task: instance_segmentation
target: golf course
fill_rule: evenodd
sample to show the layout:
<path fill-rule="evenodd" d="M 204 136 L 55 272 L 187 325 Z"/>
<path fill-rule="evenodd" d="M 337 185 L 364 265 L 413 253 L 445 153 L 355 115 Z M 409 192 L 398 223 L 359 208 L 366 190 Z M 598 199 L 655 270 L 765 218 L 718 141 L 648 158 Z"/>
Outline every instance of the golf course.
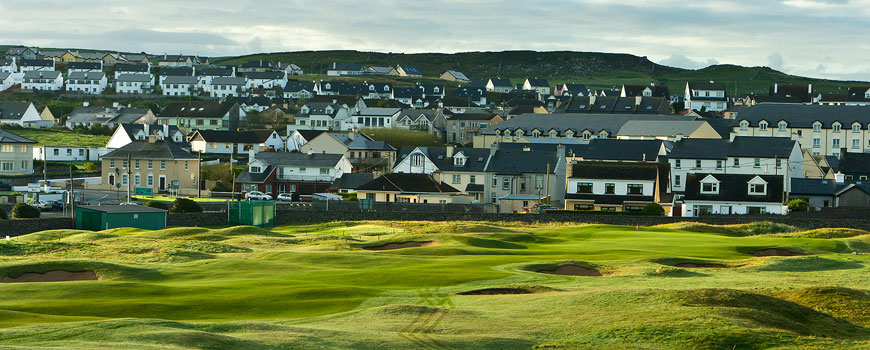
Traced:
<path fill-rule="evenodd" d="M 726 349 L 849 349 L 870 347 L 870 232 L 847 229 L 800 230 L 786 225 L 767 223 L 721 226 L 686 223 L 649 227 L 626 226 L 460 222 L 402 222 L 370 221 L 281 226 L 269 229 L 247 226 L 225 227 L 176 227 L 153 231 L 125 228 L 102 231 L 56 230 L 39 232 L 0 241 L 0 348 L 111 349 Z"/>

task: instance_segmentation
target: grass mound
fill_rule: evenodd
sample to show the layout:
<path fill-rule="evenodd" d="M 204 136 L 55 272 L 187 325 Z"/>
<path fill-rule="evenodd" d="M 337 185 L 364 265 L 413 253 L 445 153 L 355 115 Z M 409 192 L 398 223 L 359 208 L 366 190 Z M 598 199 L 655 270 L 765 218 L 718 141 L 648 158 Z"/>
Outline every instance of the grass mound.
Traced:
<path fill-rule="evenodd" d="M 813 256 L 807 256 L 803 257 L 781 258 L 776 258 L 769 263 L 756 266 L 755 268 L 760 271 L 802 272 L 826 271 L 852 269 L 858 269 L 864 267 L 861 263 L 853 261 L 838 260 Z"/>
<path fill-rule="evenodd" d="M 533 272 L 547 274 L 569 276 L 602 276 L 615 273 L 617 271 L 612 267 L 605 266 L 581 261 L 566 261 L 568 262 L 555 263 L 531 264 L 519 267 L 520 269 Z"/>
<path fill-rule="evenodd" d="M 90 232 L 80 233 L 68 236 L 60 239 L 61 241 L 66 242 L 81 243 L 92 242 L 111 238 L 120 237 L 116 234 L 100 231 L 98 232 Z"/>
<path fill-rule="evenodd" d="M 15 241 L 27 242 L 48 241 L 59 240 L 66 237 L 79 234 L 93 232 L 91 231 L 84 230 L 66 229 L 59 229 L 55 230 L 49 230 L 22 235 L 14 238 Z"/>
<path fill-rule="evenodd" d="M 366 250 L 380 251 L 381 250 L 392 250 L 410 248 L 430 246 L 437 245 L 437 242 L 431 241 L 409 241 L 405 242 L 389 243 L 378 245 L 369 245 L 361 247 Z"/>
<path fill-rule="evenodd" d="M 172 227 L 174 228 L 169 228 L 147 232 L 140 234 L 139 236 L 151 238 L 165 239 L 170 238 L 174 238 L 185 237 L 209 232 L 209 229 L 204 228 L 192 227 Z"/>
<path fill-rule="evenodd" d="M 0 244 L 0 256 L 17 256 L 38 254 L 45 253 L 54 253 L 78 250 L 89 245 L 82 243 L 76 243 L 53 241 L 41 241 L 21 242 L 13 241 L 11 242 L 4 242 L 4 244 Z"/>
<path fill-rule="evenodd" d="M 773 293 L 773 296 L 794 302 L 848 321 L 860 326 L 866 327 L 870 326 L 870 295 L 867 291 L 840 287 L 811 287 L 807 288 Z"/>
<path fill-rule="evenodd" d="M 251 248 L 239 247 L 222 243 L 203 241 L 184 241 L 173 244 L 173 248 L 211 254 L 230 253 L 243 253 L 252 252 Z"/>
<path fill-rule="evenodd" d="M 444 312 L 449 309 L 444 308 L 409 304 L 395 304 L 377 308 L 374 314 L 383 315 L 389 315 L 393 316 L 402 315 L 415 315 L 435 314 Z"/>
<path fill-rule="evenodd" d="M 707 275 L 694 271 L 690 271 L 685 269 L 672 266 L 662 266 L 654 269 L 650 271 L 645 272 L 644 275 L 648 276 L 669 277 L 696 277 L 705 276 Z"/>
<path fill-rule="evenodd" d="M 817 238 L 821 239 L 842 238 L 846 238 L 866 235 L 870 235 L 870 232 L 862 230 L 845 228 L 821 228 L 823 229 L 818 229 L 796 232 L 785 235 L 789 237 L 806 238 Z"/>
<path fill-rule="evenodd" d="M 452 237 L 461 243 L 471 246 L 475 247 L 495 249 L 526 249 L 527 247 L 519 244 L 498 240 L 482 238 L 471 236 L 464 236 L 456 235 Z"/>
<path fill-rule="evenodd" d="M 766 221 L 745 224 L 725 225 L 713 225 L 695 222 L 687 222 L 673 223 L 653 226 L 659 228 L 677 229 L 685 231 L 707 233 L 713 233 L 731 236 L 739 237 L 768 234 L 787 233 L 798 231 L 796 227 L 788 225 L 775 223 Z"/>
<path fill-rule="evenodd" d="M 218 235 L 230 236 L 251 235 L 276 236 L 276 234 L 266 229 L 253 226 L 241 225 L 243 226 L 237 226 L 221 229 L 213 230 L 212 233 Z"/>

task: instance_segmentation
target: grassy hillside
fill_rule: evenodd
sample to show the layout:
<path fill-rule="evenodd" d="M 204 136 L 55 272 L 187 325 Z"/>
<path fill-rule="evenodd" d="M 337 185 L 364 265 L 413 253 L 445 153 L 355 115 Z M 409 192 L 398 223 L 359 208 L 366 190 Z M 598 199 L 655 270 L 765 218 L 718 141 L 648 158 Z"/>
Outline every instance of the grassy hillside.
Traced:
<path fill-rule="evenodd" d="M 837 81 L 793 76 L 764 67 L 745 67 L 733 65 L 718 65 L 696 70 L 689 70 L 659 65 L 645 58 L 627 54 L 558 51 L 550 52 L 522 51 L 488 52 L 471 52 L 451 54 L 430 53 L 416 54 L 385 53 L 350 51 L 304 51 L 300 52 L 268 53 L 233 57 L 215 57 L 211 62 L 217 64 L 237 65 L 253 60 L 296 63 L 308 73 L 323 74 L 330 63 L 355 63 L 379 66 L 411 65 L 419 67 L 426 77 L 436 77 L 448 69 L 461 71 L 473 79 L 482 79 L 497 76 L 512 78 L 516 84 L 529 77 L 547 78 L 551 84 L 570 82 L 584 83 L 593 88 L 608 88 L 629 84 L 643 84 L 655 83 L 667 85 L 673 95 L 684 91 L 686 80 L 706 81 L 711 80 L 725 83 L 730 93 L 744 94 L 752 92 L 766 94 L 769 85 L 773 83 L 813 83 L 817 92 L 841 92 L 857 82 Z"/>
<path fill-rule="evenodd" d="M 577 226 L 410 222 L 338 222 L 318 225 L 294 225 L 267 230 L 251 227 L 213 228 L 172 228 L 155 231 L 120 229 L 101 231 L 53 230 L 17 237 L 0 245 L 0 275 L 3 279 L 54 276 L 99 279 L 48 283 L 4 283 L 0 307 L 0 346 L 33 348 L 264 349 L 292 348 L 564 349 L 591 348 L 799 349 L 868 347 L 870 336 L 868 253 L 870 248 L 869 232 L 829 230 L 796 233 L 791 227 L 760 225 L 717 227 L 701 225 L 643 228 L 595 225 Z M 800 256 L 760 256 L 772 252 L 808 254 Z"/>

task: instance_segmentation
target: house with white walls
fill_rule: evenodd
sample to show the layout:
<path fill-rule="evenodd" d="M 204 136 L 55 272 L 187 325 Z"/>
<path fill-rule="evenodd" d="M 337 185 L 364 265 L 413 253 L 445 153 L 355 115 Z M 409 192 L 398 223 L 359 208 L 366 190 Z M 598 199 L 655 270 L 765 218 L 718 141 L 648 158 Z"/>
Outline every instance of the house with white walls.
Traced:
<path fill-rule="evenodd" d="M 162 95 L 167 96 L 192 96 L 197 94 L 199 90 L 199 82 L 197 78 L 193 76 L 168 76 L 160 80 L 160 86 L 162 91 Z"/>
<path fill-rule="evenodd" d="M 19 67 L 19 71 L 23 73 L 30 71 L 55 71 L 55 62 L 51 60 L 35 59 L 25 59 L 20 62 Z"/>
<path fill-rule="evenodd" d="M 785 186 L 783 177 L 775 175 L 723 174 L 695 173 L 686 178 L 686 186 L 681 208 L 683 217 L 694 217 L 712 215 L 750 215 L 767 214 L 784 215 L 788 213 L 788 207 L 783 204 L 785 199 Z"/>
<path fill-rule="evenodd" d="M 230 97 L 240 97 L 247 96 L 249 91 L 247 78 L 243 77 L 236 77 L 215 77 L 211 79 L 211 84 L 208 89 L 211 97 L 225 98 Z"/>
<path fill-rule="evenodd" d="M 722 111 L 728 108 L 728 99 L 726 93 L 726 86 L 722 83 L 717 83 L 713 81 L 707 82 L 687 82 L 684 96 L 685 108 L 691 110 L 718 111 Z"/>
<path fill-rule="evenodd" d="M 3 72 L 14 73 L 18 72 L 18 66 L 16 62 L 16 58 L 12 57 L 14 58 L 0 58 L 0 72 Z"/>
<path fill-rule="evenodd" d="M 282 71 L 266 71 L 262 72 L 252 72 L 244 73 L 244 77 L 247 79 L 248 87 L 254 89 L 259 88 L 268 89 L 284 87 L 287 83 L 287 79 L 286 72 Z"/>
<path fill-rule="evenodd" d="M 5 124 L 12 124 L 25 127 L 38 128 L 47 128 L 53 126 L 53 120 L 43 120 L 39 112 L 33 103 L 27 102 L 12 102 L 10 103 L 0 103 L 0 123 Z"/>
<path fill-rule="evenodd" d="M 157 139 L 170 141 L 183 148 L 190 148 L 187 142 L 184 134 L 174 125 L 137 124 L 131 123 L 123 123 L 118 125 L 107 143 L 106 148 L 111 149 L 118 149 L 134 141 L 141 141 L 146 140 L 152 136 L 157 137 Z"/>
<path fill-rule="evenodd" d="M 13 73 L 2 71 L 0 71 L 0 91 L 4 91 L 9 89 L 10 88 L 15 85 L 15 81 L 13 75 Z"/>
<path fill-rule="evenodd" d="M 103 68 L 102 60 L 97 62 L 68 62 L 68 70 L 67 74 L 71 75 L 73 73 L 89 73 L 102 72 Z"/>
<path fill-rule="evenodd" d="M 120 75 L 127 74 L 150 74 L 150 64 L 146 65 L 144 64 L 116 64 L 114 67 L 114 74 L 113 78 L 118 79 Z"/>
<path fill-rule="evenodd" d="M 119 94 L 150 94 L 154 92 L 154 77 L 150 74 L 138 73 L 140 74 L 123 74 L 115 78 L 115 91 Z"/>
<path fill-rule="evenodd" d="M 64 80 L 60 72 L 52 71 L 33 70 L 31 71 L 26 71 L 23 78 L 22 87 L 23 90 L 46 91 L 59 91 L 63 88 Z"/>
<path fill-rule="evenodd" d="M 87 94 L 102 94 L 108 85 L 108 81 L 104 72 L 75 72 L 69 74 L 66 84 L 66 92 L 79 92 Z"/>

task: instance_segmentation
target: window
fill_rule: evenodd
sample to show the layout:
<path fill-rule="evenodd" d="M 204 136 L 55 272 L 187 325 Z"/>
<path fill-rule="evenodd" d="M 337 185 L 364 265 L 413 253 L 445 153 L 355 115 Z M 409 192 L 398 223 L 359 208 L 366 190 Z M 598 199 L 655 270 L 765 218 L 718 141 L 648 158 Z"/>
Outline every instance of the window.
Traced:
<path fill-rule="evenodd" d="M 813 131 L 816 132 L 820 132 L 821 130 L 821 124 L 814 124 L 813 127 Z"/>
<path fill-rule="evenodd" d="M 138 170 L 140 167 L 140 162 L 139 160 L 135 160 L 134 163 L 134 168 Z"/>
<path fill-rule="evenodd" d="M 578 182 L 576 186 L 577 186 L 576 191 L 578 193 L 592 193 L 593 189 L 593 185 L 592 183 L 584 182 Z"/>
<path fill-rule="evenodd" d="M 153 187 L 153 175 L 151 175 L 149 174 L 146 179 L 147 180 L 146 185 L 149 187 Z"/>
<path fill-rule="evenodd" d="M 754 168 L 760 168 L 760 158 L 755 158 L 754 161 Z"/>
<path fill-rule="evenodd" d="M 718 183 L 712 182 L 704 182 L 706 183 L 702 183 L 701 193 L 718 193 Z"/>
<path fill-rule="evenodd" d="M 505 177 L 504 179 L 503 177 L 502 189 L 505 190 L 510 190 L 510 182 L 509 178 Z"/>
<path fill-rule="evenodd" d="M 320 168 L 320 174 L 323 175 L 328 175 L 329 173 L 329 168 Z"/>
<path fill-rule="evenodd" d="M 461 175 L 453 175 L 452 178 L 452 182 L 453 184 L 457 184 L 461 183 Z"/>
<path fill-rule="evenodd" d="M 860 140 L 858 139 L 852 139 L 852 149 L 859 149 L 860 147 Z"/>
<path fill-rule="evenodd" d="M 836 138 L 832 139 L 832 148 L 840 148 L 840 140 L 839 138 Z"/>
<path fill-rule="evenodd" d="M 522 191 L 522 192 L 526 191 L 526 179 L 527 178 L 524 177 L 520 178 L 520 191 Z"/>
<path fill-rule="evenodd" d="M 1 163 L 0 164 L 2 164 L 2 171 L 13 171 L 13 162 L 9 161 L 5 161 Z"/>
<path fill-rule="evenodd" d="M 58 156 L 59 154 L 59 149 L 53 149 L 53 155 Z M 6 145 L 3 146 L 3 151 L 6 152 L 10 152 L 6 149 L 7 145 Z"/>
<path fill-rule="evenodd" d="M 695 161 L 695 165 L 694 169 L 701 169 L 702 164 L 701 160 L 697 160 Z"/>
<path fill-rule="evenodd" d="M 67 152 L 67 156 L 72 156 L 72 149 L 67 149 L 66 152 L 67 150 L 66 154 Z"/>
<path fill-rule="evenodd" d="M 134 185 L 136 186 L 140 186 L 141 182 L 141 178 L 140 174 L 135 174 L 134 177 Z"/>
<path fill-rule="evenodd" d="M 820 138 L 816 136 L 816 137 L 813 138 L 812 145 L 813 148 L 820 148 Z"/>
<path fill-rule="evenodd" d="M 121 175 L 122 179 L 121 180 L 121 184 L 123 185 L 127 185 L 128 183 L 128 174 L 124 173 L 122 174 Z"/>
<path fill-rule="evenodd" d="M 723 161 L 721 160 L 717 160 L 716 163 L 716 169 L 721 170 L 723 167 Z"/>
<path fill-rule="evenodd" d="M 166 162 L 165 160 L 161 160 L 160 163 L 160 170 L 165 170 L 166 168 Z"/>
<path fill-rule="evenodd" d="M 861 126 L 856 124 L 857 125 L 853 125 L 852 130 L 852 132 L 856 133 L 860 132 L 860 130 Z"/>
<path fill-rule="evenodd" d="M 615 194 L 615 184 L 613 183 L 605 183 L 605 194 Z"/>
<path fill-rule="evenodd" d="M 491 185 L 492 187 L 496 187 L 497 185 L 497 179 L 496 175 L 493 175 L 492 178 Z"/>
<path fill-rule="evenodd" d="M 778 124 L 779 131 L 786 131 L 787 127 L 787 124 L 783 122 Z"/>
<path fill-rule="evenodd" d="M 627 194 L 632 195 L 642 195 L 643 193 L 643 185 L 641 184 L 628 184 L 627 187 Z"/>
<path fill-rule="evenodd" d="M 78 155 L 80 156 L 84 156 L 84 151 L 83 149 L 79 149 Z"/>
<path fill-rule="evenodd" d="M 594 206 L 593 205 L 585 204 L 574 204 L 574 210 L 578 211 L 587 210 L 593 210 L 594 208 Z"/>
<path fill-rule="evenodd" d="M 189 168 L 189 166 L 188 161 L 185 161 L 184 165 L 184 169 L 186 172 Z"/>
<path fill-rule="evenodd" d="M 471 184 L 475 184 L 476 182 L 476 180 L 475 175 L 470 175 L 469 179 L 469 183 Z"/>
<path fill-rule="evenodd" d="M 681 167 L 681 160 L 677 159 L 676 158 L 674 168 L 676 169 L 680 169 Z"/>
<path fill-rule="evenodd" d="M 299 171 L 303 173 L 307 171 L 307 168 L 303 167 L 301 167 L 300 166 Z"/>
<path fill-rule="evenodd" d="M 114 169 L 115 167 L 115 161 L 114 159 L 110 159 L 109 164 L 111 169 Z M 57 151 L 56 149 L 55 151 Z"/>
<path fill-rule="evenodd" d="M 681 176 L 679 175 L 675 175 L 674 181 L 674 185 L 679 187 L 680 185 L 681 187 Z"/>
<path fill-rule="evenodd" d="M 147 168 L 149 169 L 153 169 L 153 162 L 152 160 L 148 160 L 147 163 Z"/>
<path fill-rule="evenodd" d="M 837 124 L 833 124 L 832 126 L 833 132 L 840 132 L 841 128 L 841 125 Z"/>
<path fill-rule="evenodd" d="M 544 182 L 543 175 L 536 175 L 536 189 L 540 189 L 544 187 Z"/>
<path fill-rule="evenodd" d="M 261 172 L 261 168 L 258 166 L 251 166 L 250 168 L 250 172 L 253 173 L 259 173 Z"/>
<path fill-rule="evenodd" d="M 765 122 L 761 122 L 760 124 L 759 122 L 759 127 L 760 131 L 766 131 L 767 129 L 768 124 Z"/>
<path fill-rule="evenodd" d="M 417 153 L 412 155 L 411 160 L 412 166 L 419 167 L 424 165 L 424 157 L 421 153 Z"/>
<path fill-rule="evenodd" d="M 748 130 L 748 125 L 749 123 L 745 121 L 742 121 L 740 124 L 740 130 L 744 131 Z"/>
<path fill-rule="evenodd" d="M 775 163 L 777 169 L 781 169 L 781 167 L 782 159 L 777 159 L 776 158 Z"/>
<path fill-rule="evenodd" d="M 750 184 L 749 187 L 749 194 L 756 195 L 762 195 L 766 194 L 766 184 Z"/>

